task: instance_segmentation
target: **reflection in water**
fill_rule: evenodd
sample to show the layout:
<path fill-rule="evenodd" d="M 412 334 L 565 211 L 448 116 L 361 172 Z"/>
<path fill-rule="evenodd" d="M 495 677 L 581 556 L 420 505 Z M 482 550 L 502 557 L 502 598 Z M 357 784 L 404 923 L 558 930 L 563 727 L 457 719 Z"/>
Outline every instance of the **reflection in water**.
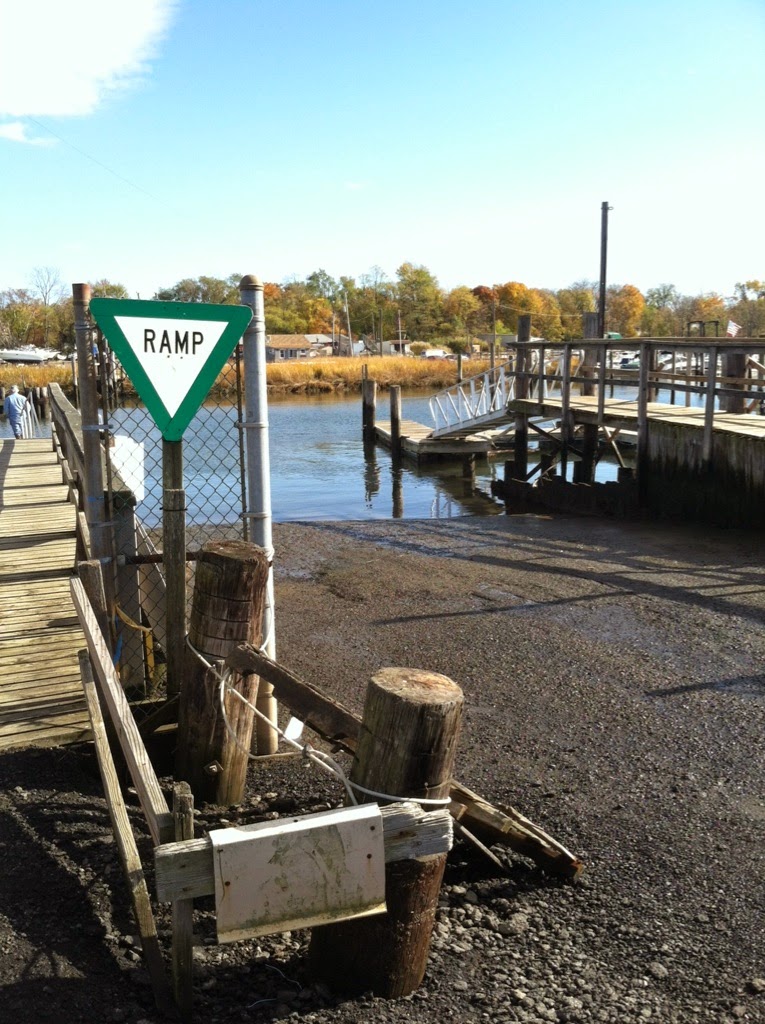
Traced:
<path fill-rule="evenodd" d="M 392 512 L 393 518 L 403 518 L 404 512 L 403 487 L 402 484 L 402 472 L 400 466 L 394 466 L 392 470 Z"/>
<path fill-rule="evenodd" d="M 431 463 L 421 467 L 407 460 L 396 465 L 387 450 L 373 447 L 365 452 L 361 434 L 358 398 L 332 395 L 269 400 L 272 507 L 275 521 L 407 518 L 451 518 L 459 515 L 504 515 L 504 505 L 491 497 L 491 480 L 503 475 L 505 456 L 499 453 L 495 459 Z M 188 524 L 236 524 L 241 513 L 238 456 L 237 416 L 235 407 L 211 405 L 199 411 L 184 435 L 184 484 L 187 494 Z M 143 444 L 143 466 L 135 469 L 145 473 L 145 497 L 136 510 L 147 527 L 155 528 L 161 520 L 162 492 L 161 437 L 142 405 L 115 410 L 111 417 L 116 432 Z M 427 398 L 417 397 L 404 400 L 404 418 L 430 423 Z M 599 482 L 616 477 L 616 466 L 600 459 L 596 472 Z"/>
<path fill-rule="evenodd" d="M 365 502 L 368 508 L 372 508 L 373 498 L 380 492 L 380 470 L 377 458 L 376 448 L 372 445 L 364 445 L 364 476 Z"/>

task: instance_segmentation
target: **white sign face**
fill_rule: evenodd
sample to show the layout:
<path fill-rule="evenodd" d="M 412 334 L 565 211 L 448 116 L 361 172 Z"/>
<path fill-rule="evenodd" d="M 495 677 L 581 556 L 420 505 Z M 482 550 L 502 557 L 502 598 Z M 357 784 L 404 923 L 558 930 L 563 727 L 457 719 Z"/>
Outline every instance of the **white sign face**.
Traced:
<path fill-rule="evenodd" d="M 115 316 L 115 320 L 170 416 L 174 416 L 229 323 L 225 321 L 134 317 L 130 316 Z"/>
<path fill-rule="evenodd" d="M 220 943 L 385 912 L 385 854 L 382 818 L 378 805 L 371 804 L 332 810 L 302 817 L 211 831 L 209 836 L 213 850 L 217 934 Z"/>

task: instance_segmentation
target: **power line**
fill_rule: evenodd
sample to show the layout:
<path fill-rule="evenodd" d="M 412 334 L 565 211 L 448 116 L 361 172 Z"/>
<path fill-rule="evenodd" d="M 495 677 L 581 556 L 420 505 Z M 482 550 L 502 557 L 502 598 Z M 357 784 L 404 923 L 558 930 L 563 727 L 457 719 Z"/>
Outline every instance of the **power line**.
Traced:
<path fill-rule="evenodd" d="M 24 115 L 26 120 L 52 135 L 73 150 L 119 180 L 169 209 L 173 209 L 166 202 L 146 189 L 115 171 L 110 167 L 72 143 L 68 140 L 43 123 L 28 115 Z"/>

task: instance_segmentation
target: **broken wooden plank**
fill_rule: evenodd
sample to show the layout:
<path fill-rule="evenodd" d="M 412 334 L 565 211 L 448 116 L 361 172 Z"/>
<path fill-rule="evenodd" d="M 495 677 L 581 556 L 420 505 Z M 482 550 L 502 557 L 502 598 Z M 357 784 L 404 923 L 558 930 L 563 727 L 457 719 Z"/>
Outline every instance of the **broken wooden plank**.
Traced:
<path fill-rule="evenodd" d="M 453 781 L 450 790 L 452 815 L 467 829 L 478 834 L 490 844 L 498 843 L 526 856 L 544 870 L 568 878 L 577 878 L 583 869 L 583 862 L 531 821 L 511 807 L 497 808 L 459 783 Z M 317 734 L 347 752 L 355 753 L 361 721 L 355 714 L 318 688 L 307 683 L 248 644 L 241 644 L 227 656 L 226 664 L 242 674 L 255 673 L 273 684 L 275 697 Z"/>
<path fill-rule="evenodd" d="M 142 809 L 155 844 L 174 839 L 175 833 L 174 821 L 137 727 L 130 707 L 114 668 L 94 612 L 87 597 L 81 581 L 74 576 L 69 583 L 72 597 L 99 683 L 100 693 L 107 707 L 141 804 Z"/>

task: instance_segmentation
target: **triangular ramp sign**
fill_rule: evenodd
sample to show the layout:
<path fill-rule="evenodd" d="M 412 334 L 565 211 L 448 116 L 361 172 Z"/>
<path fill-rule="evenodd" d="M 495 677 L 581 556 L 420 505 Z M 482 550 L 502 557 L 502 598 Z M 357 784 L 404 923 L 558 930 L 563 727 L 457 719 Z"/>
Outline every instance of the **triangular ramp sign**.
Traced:
<path fill-rule="evenodd" d="M 204 400 L 223 366 L 250 322 L 252 314 L 248 306 L 96 298 L 90 301 L 90 312 L 130 378 L 165 440 L 180 441 L 186 428 Z"/>

